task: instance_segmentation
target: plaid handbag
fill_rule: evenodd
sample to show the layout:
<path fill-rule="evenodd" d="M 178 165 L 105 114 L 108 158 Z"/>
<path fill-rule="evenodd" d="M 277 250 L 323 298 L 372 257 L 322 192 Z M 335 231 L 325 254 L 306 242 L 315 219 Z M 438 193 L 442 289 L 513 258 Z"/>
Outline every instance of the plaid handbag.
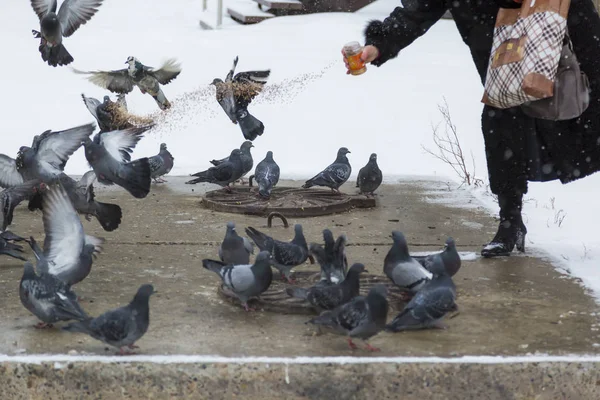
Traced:
<path fill-rule="evenodd" d="M 566 19 L 571 0 L 524 0 L 520 9 L 509 9 L 501 8 L 498 13 L 494 30 L 493 44 L 485 82 L 485 90 L 482 102 L 497 108 L 508 108 L 518 106 L 524 103 L 553 96 L 555 79 L 562 50 L 567 24 Z"/>

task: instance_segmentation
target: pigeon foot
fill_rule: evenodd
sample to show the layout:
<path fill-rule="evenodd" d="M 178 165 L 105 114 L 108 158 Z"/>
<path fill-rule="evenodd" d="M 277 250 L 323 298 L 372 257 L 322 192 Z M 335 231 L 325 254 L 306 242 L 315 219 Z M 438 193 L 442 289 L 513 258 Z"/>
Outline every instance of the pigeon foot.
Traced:
<path fill-rule="evenodd" d="M 406 302 L 411 300 L 414 296 L 414 294 L 407 292 L 401 292 L 399 296 L 401 301 L 405 301 Z"/>
<path fill-rule="evenodd" d="M 34 325 L 34 328 L 39 329 L 48 329 L 53 327 L 53 324 L 46 323 L 42 322 L 37 323 L 39 324 Z"/>
<path fill-rule="evenodd" d="M 368 351 L 375 352 L 380 352 L 381 350 L 380 348 L 374 347 L 370 345 L 370 344 L 365 341 L 365 347 Z"/>
<path fill-rule="evenodd" d="M 245 311 L 249 312 L 254 311 L 256 311 L 256 308 L 250 307 L 249 307 L 247 303 L 243 303 L 243 308 L 244 306 Z"/>
<path fill-rule="evenodd" d="M 127 346 L 130 349 L 139 349 L 139 346 L 138 346 L 134 344 L 131 344 Z"/>
<path fill-rule="evenodd" d="M 356 350 L 358 348 L 356 344 L 354 344 L 351 338 L 346 339 L 348 340 L 348 344 L 349 346 L 352 350 Z"/>
<path fill-rule="evenodd" d="M 116 355 L 134 355 L 135 353 L 135 352 L 130 351 L 126 349 L 126 346 L 124 346 L 119 349 L 119 352 L 116 353 Z"/>

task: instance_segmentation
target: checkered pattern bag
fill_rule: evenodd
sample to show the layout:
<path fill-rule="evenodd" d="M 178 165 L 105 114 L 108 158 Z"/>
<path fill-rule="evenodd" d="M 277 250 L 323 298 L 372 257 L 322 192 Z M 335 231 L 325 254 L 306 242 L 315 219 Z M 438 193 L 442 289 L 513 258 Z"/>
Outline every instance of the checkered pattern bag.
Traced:
<path fill-rule="evenodd" d="M 566 30 L 566 21 L 570 0 L 524 0 L 520 9 L 500 9 L 497 17 L 490 60 L 488 67 L 485 85 L 485 90 L 482 102 L 497 108 L 508 108 L 518 106 L 524 103 L 553 96 L 554 83 L 561 54 Z"/>

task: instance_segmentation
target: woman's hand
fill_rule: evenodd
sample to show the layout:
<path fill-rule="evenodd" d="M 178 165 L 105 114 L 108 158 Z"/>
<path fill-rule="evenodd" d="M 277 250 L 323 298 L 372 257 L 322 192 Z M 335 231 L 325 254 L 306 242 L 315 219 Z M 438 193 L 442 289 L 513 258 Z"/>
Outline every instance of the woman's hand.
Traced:
<path fill-rule="evenodd" d="M 361 56 L 361 60 L 366 64 L 371 62 L 376 59 L 379 55 L 379 51 L 376 47 L 371 45 L 366 45 L 368 46 L 364 46 Z M 342 53 L 345 65 L 347 69 L 347 74 L 351 74 L 349 67 L 348 62 L 346 58 L 343 50 L 342 49 Z"/>

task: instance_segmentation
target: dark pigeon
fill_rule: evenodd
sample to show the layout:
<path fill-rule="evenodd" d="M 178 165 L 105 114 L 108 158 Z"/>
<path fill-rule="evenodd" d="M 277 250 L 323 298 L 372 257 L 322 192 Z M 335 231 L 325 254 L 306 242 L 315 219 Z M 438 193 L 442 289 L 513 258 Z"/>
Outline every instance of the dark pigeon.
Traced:
<path fill-rule="evenodd" d="M 331 310 L 349 301 L 353 298 L 359 295 L 360 283 L 360 274 L 366 271 L 363 264 L 356 263 L 349 270 L 347 276 L 340 284 L 327 286 L 317 285 L 308 289 L 296 287 L 287 287 L 286 292 L 289 296 L 306 300 L 320 312 L 327 310 Z"/>
<path fill-rule="evenodd" d="M 368 163 L 362 168 L 360 170 L 357 178 L 356 187 L 360 188 L 360 194 L 374 195 L 374 191 L 381 185 L 383 178 L 382 172 L 379 168 L 377 162 L 377 156 L 374 152 L 370 157 Z"/>
<path fill-rule="evenodd" d="M 448 274 L 444 266 L 441 258 L 436 258 L 431 267 L 434 272 L 434 278 L 423 287 L 394 319 L 391 323 L 386 326 L 386 330 L 392 332 L 432 328 L 446 328 L 441 322 L 446 314 L 453 311 L 457 311 L 456 298 L 456 288 L 452 279 Z"/>
<path fill-rule="evenodd" d="M 268 251 L 261 251 L 256 258 L 254 264 L 243 264 L 239 265 L 227 264 L 221 261 L 206 259 L 203 260 L 203 267 L 217 274 L 221 277 L 223 285 L 229 289 L 239 299 L 246 311 L 254 310 L 248 306 L 248 301 L 252 298 L 259 296 L 268 289 L 272 281 L 271 256 Z"/>
<path fill-rule="evenodd" d="M 84 143 L 86 159 L 94 171 L 99 182 L 106 185 L 117 184 L 125 189 L 136 198 L 145 198 L 150 191 L 151 181 L 151 172 L 148 158 L 142 158 L 131 162 L 131 153 L 145 132 L 154 126 L 149 126 L 132 128 L 124 130 L 97 133 L 91 141 L 88 137 Z"/>
<path fill-rule="evenodd" d="M 35 326 L 38 328 L 47 328 L 52 327 L 54 323 L 61 321 L 76 320 L 84 320 L 88 317 L 77 302 L 77 296 L 70 288 L 70 286 L 63 282 L 54 275 L 43 273 L 36 275 L 33 265 L 27 261 L 24 266 L 24 271 L 19 288 L 19 294 L 21 302 L 29 311 L 42 321 Z"/>
<path fill-rule="evenodd" d="M 151 178 L 157 183 L 161 183 L 168 182 L 161 177 L 170 172 L 174 165 L 174 158 L 171 153 L 167 149 L 166 143 L 160 143 L 160 150 L 158 154 L 149 158 L 149 162 L 151 171 Z"/>
<path fill-rule="evenodd" d="M 0 255 L 6 255 L 23 261 L 27 261 L 22 254 L 23 252 L 23 246 L 12 243 L 15 241 L 24 241 L 25 239 L 16 235 L 9 231 L 4 231 L 0 233 Z"/>
<path fill-rule="evenodd" d="M 43 60 L 53 67 L 67 65 L 74 61 L 73 57 L 66 49 L 62 43 L 64 37 L 70 37 L 82 25 L 87 23 L 95 14 L 104 0 L 64 0 L 57 14 L 57 0 L 31 0 L 31 5 L 40 20 L 40 31 L 32 30 L 34 37 L 40 39 L 40 43 L 39 50 Z"/>
<path fill-rule="evenodd" d="M 12 223 L 14 210 L 22 201 L 31 199 L 46 189 L 46 185 L 39 180 L 32 180 L 19 185 L 10 187 L 3 190 L 0 194 L 0 230 L 5 231 L 8 226 Z"/>
<path fill-rule="evenodd" d="M 248 264 L 250 261 L 250 254 L 254 254 L 254 248 L 252 243 L 246 238 L 238 235 L 235 226 L 234 222 L 228 222 L 225 237 L 219 249 L 219 259 L 226 264 L 231 264 L 235 265 Z"/>
<path fill-rule="evenodd" d="M 314 255 L 321 268 L 321 278 L 320 282 L 324 284 L 339 284 L 344 280 L 348 269 L 348 263 L 345 251 L 345 247 L 347 239 L 345 235 L 340 235 L 337 240 L 334 240 L 333 234 L 328 228 L 323 231 L 324 246 L 314 243 L 310 244 L 310 253 Z"/>
<path fill-rule="evenodd" d="M 242 178 L 252 169 L 253 165 L 253 158 L 251 153 L 251 149 L 255 146 L 249 141 L 245 141 L 240 147 L 240 152 L 241 152 L 240 156 L 242 163 L 242 169 L 243 173 Z M 229 156 L 219 160 L 211 160 L 210 163 L 215 166 L 217 166 L 228 161 L 229 161 Z M 202 172 L 191 175 L 194 176 L 198 176 Z"/>
<path fill-rule="evenodd" d="M 308 246 L 300 224 L 294 225 L 295 235 L 291 242 L 284 242 L 276 240 L 261 232 L 252 227 L 245 228 L 246 233 L 254 242 L 261 251 L 268 251 L 273 257 L 273 265 L 281 274 L 283 279 L 291 283 L 293 281 L 290 277 L 291 269 L 306 262 L 309 256 Z"/>
<path fill-rule="evenodd" d="M 444 250 L 440 253 L 433 254 L 425 256 L 419 256 L 413 257 L 427 269 L 431 272 L 433 272 L 431 268 L 434 262 L 438 259 L 440 259 L 449 276 L 453 276 L 457 273 L 461 266 L 461 258 L 457 251 L 454 239 L 449 237 L 446 241 Z"/>
<path fill-rule="evenodd" d="M 241 153 L 239 149 L 234 149 L 231 153 L 228 161 L 222 163 L 217 166 L 212 167 L 205 171 L 193 175 L 198 177 L 186 182 L 186 184 L 194 184 L 204 182 L 217 184 L 225 188 L 227 191 L 231 191 L 229 184 L 234 182 L 241 178 L 243 174 L 243 167 L 241 159 Z"/>
<path fill-rule="evenodd" d="M 63 330 L 73 332 L 85 333 L 98 340 L 120 349 L 119 354 L 131 354 L 127 349 L 134 349 L 138 347 L 134 345 L 147 331 L 150 323 L 149 308 L 149 299 L 151 295 L 155 293 L 153 286 L 149 284 L 145 284 L 140 287 L 133 299 L 128 305 L 108 311 L 96 318 L 88 318 L 82 321 L 69 324 Z"/>
<path fill-rule="evenodd" d="M 322 186 L 329 187 L 334 192 L 339 193 L 339 187 L 343 185 L 350 177 L 352 169 L 346 155 L 350 153 L 348 149 L 342 146 L 338 151 L 336 160 L 330 165 L 318 174 L 307 181 L 302 187 L 305 188 L 309 188 L 315 186 Z"/>
<path fill-rule="evenodd" d="M 362 296 L 355 297 L 351 301 L 340 306 L 331 311 L 326 311 L 319 316 L 307 322 L 314 325 L 325 328 L 332 333 L 348 336 L 348 343 L 351 349 L 356 349 L 357 347 L 352 340 L 354 338 L 362 339 L 365 343 L 367 349 L 371 351 L 379 351 L 379 349 L 374 347 L 367 343 L 367 340 L 385 329 L 388 310 L 387 294 L 387 290 L 384 285 L 376 285 L 371 289 L 366 297 Z"/>
<path fill-rule="evenodd" d="M 251 102 L 262 90 L 270 75 L 270 70 L 242 72 L 234 75 L 238 60 L 236 56 L 232 67 L 224 81 L 216 77 L 211 84 L 215 86 L 217 100 L 231 121 L 235 124 L 239 124 L 244 137 L 248 140 L 252 141 L 264 133 L 264 124 L 248 112 L 248 107 Z"/>
<path fill-rule="evenodd" d="M 259 196 L 266 199 L 270 198 L 272 190 L 278 183 L 280 176 L 280 168 L 274 160 L 272 151 L 268 151 L 265 157 L 257 166 L 255 170 L 254 178 L 258 186 L 258 192 Z"/>
<path fill-rule="evenodd" d="M 390 280 L 404 291 L 410 294 L 416 294 L 426 283 L 432 279 L 432 274 L 427 270 L 417 261 L 409 255 L 408 246 L 405 236 L 399 231 L 392 232 L 393 244 L 385 258 L 384 263 L 384 272 Z"/>
<path fill-rule="evenodd" d="M 107 132 L 115 130 L 121 130 L 135 127 L 129 121 L 120 121 L 114 114 L 118 106 L 120 106 L 119 101 L 115 102 L 111 101 L 109 96 L 104 96 L 103 102 L 91 97 L 86 97 L 83 93 L 82 96 L 84 103 L 97 122 L 101 132 Z M 121 95 L 124 99 L 124 95 Z"/>

